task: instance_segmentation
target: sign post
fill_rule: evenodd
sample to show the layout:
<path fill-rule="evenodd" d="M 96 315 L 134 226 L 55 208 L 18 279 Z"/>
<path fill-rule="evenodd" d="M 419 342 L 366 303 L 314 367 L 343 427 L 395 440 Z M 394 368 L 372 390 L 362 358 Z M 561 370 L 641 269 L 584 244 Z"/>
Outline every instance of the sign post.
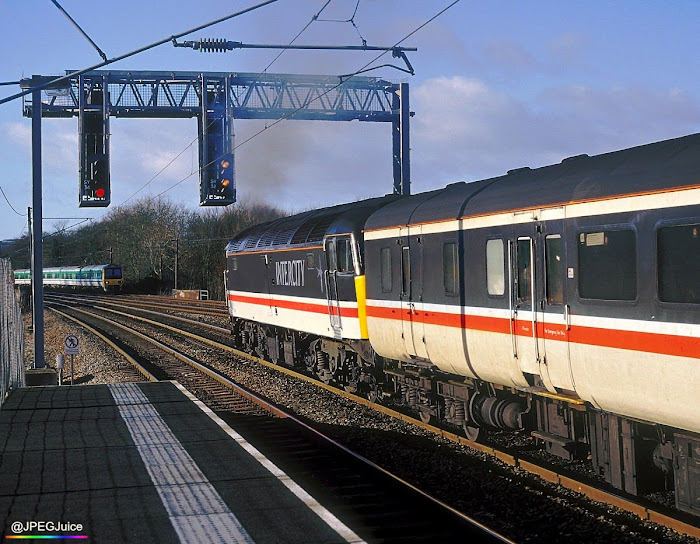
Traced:
<path fill-rule="evenodd" d="M 71 356 L 71 363 L 70 367 L 71 373 L 71 385 L 74 385 L 74 355 L 79 354 L 80 350 L 79 345 L 79 340 L 77 336 L 70 334 L 65 337 L 64 344 L 64 353 Z"/>

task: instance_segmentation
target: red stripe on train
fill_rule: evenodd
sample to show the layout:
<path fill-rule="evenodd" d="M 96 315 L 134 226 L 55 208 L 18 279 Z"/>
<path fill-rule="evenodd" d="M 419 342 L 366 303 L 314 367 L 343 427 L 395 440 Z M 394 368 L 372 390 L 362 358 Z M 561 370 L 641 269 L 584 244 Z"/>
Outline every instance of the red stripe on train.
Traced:
<path fill-rule="evenodd" d="M 326 301 L 322 303 L 310 303 L 276 299 L 274 298 L 268 299 L 260 297 L 237 295 L 228 294 L 228 299 L 234 302 L 238 302 L 263 306 L 269 306 L 298 311 L 328 315 L 329 311 L 328 305 Z M 357 308 L 352 308 L 340 307 L 340 313 L 341 317 L 354 318 L 358 318 L 358 312 Z M 333 305 L 332 308 L 337 309 L 337 306 Z"/>
<path fill-rule="evenodd" d="M 537 322 L 537 335 L 546 340 L 566 341 L 568 334 L 568 341 L 573 343 L 693 358 L 700 358 L 700 338 L 654 333 L 581 326 L 573 326 L 567 332 L 564 325 Z M 393 320 L 403 320 L 426 324 L 505 334 L 510 334 L 510 320 L 502 318 L 428 311 L 381 307 L 368 305 L 367 310 L 368 317 Z M 532 326 L 531 321 L 518 320 L 515 324 L 515 333 L 520 336 L 532 336 Z"/>

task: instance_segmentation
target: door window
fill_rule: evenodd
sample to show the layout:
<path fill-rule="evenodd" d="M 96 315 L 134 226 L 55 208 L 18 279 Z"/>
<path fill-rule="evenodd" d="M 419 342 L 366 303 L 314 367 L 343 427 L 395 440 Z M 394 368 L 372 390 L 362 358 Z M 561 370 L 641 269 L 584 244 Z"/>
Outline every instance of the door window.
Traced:
<path fill-rule="evenodd" d="M 458 278 L 457 245 L 453 242 L 448 242 L 443 245 L 443 282 L 446 295 L 456 295 L 458 292 Z"/>
<path fill-rule="evenodd" d="M 517 240 L 517 253 L 516 257 L 517 269 L 517 298 L 519 302 L 531 302 L 531 254 L 530 250 L 531 242 L 531 238 L 525 238 Z"/>
<path fill-rule="evenodd" d="M 564 297 L 562 245 L 561 235 L 552 235 L 546 237 L 545 242 L 546 278 L 546 294 L 547 304 L 551 305 L 556 304 L 563 304 Z"/>
<path fill-rule="evenodd" d="M 409 247 L 402 247 L 402 294 L 410 296 L 411 275 L 410 266 L 410 252 Z"/>
<path fill-rule="evenodd" d="M 665 227 L 659 229 L 657 235 L 658 291 L 659 299 L 664 302 L 685 303 L 700 303 L 700 223 Z"/>

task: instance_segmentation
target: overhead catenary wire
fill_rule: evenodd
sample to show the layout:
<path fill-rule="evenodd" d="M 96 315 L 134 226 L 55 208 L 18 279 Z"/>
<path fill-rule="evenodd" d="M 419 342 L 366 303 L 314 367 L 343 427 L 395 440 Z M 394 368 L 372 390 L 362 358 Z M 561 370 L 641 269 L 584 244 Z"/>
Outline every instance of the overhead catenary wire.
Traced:
<path fill-rule="evenodd" d="M 96 50 L 103 60 L 107 62 L 107 57 L 106 55 L 80 26 L 67 12 L 56 0 L 51 0 L 53 3 L 69 20 Z"/>
<path fill-rule="evenodd" d="M 359 30 L 359 29 L 354 20 L 358 10 L 361 0 L 357 0 L 352 16 L 348 19 L 344 20 L 340 19 L 316 19 L 320 22 L 350 23 L 354 28 L 360 38 L 363 45 L 367 45 L 367 42 L 362 35 Z"/>
<path fill-rule="evenodd" d="M 107 60 L 84 69 L 79 70 L 56 78 L 42 84 L 27 89 L 14 95 L 0 99 L 0 105 L 9 102 L 27 95 L 37 90 L 41 90 L 49 86 L 54 86 L 63 83 L 67 83 L 70 79 L 113 63 L 125 59 L 166 43 L 171 42 L 186 35 L 199 31 L 219 23 L 255 10 L 278 1 L 279 0 L 266 0 L 257 4 L 185 31 L 157 41 L 132 51 Z"/>
<path fill-rule="evenodd" d="M 11 208 L 13 212 L 19 216 L 23 216 L 25 215 L 19 212 L 13 207 L 1 186 L 0 187 L 0 191 L 5 199 L 5 200 L 10 208 Z"/>

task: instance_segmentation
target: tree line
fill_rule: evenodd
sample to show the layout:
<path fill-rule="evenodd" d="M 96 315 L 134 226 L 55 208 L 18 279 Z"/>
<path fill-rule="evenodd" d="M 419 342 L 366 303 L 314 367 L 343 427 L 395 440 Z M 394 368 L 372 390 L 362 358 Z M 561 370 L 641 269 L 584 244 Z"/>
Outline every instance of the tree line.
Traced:
<path fill-rule="evenodd" d="M 123 205 L 113 210 L 101 220 L 76 229 L 67 229 L 65 225 L 60 226 L 52 233 L 44 233 L 44 267 L 93 265 L 111 262 L 122 265 L 125 281 L 125 291 L 168 295 L 175 286 L 175 263 L 177 258 L 177 289 L 208 289 L 210 298 L 224 300 L 223 274 L 225 267 L 225 245 L 235 235 L 248 227 L 285 215 L 280 210 L 265 204 L 236 205 L 221 209 L 210 208 L 193 211 L 162 198 L 144 198 L 129 206 Z M 2 256 L 10 258 L 13 269 L 30 268 L 29 240 L 26 236 L 10 245 L 3 245 Z"/>

